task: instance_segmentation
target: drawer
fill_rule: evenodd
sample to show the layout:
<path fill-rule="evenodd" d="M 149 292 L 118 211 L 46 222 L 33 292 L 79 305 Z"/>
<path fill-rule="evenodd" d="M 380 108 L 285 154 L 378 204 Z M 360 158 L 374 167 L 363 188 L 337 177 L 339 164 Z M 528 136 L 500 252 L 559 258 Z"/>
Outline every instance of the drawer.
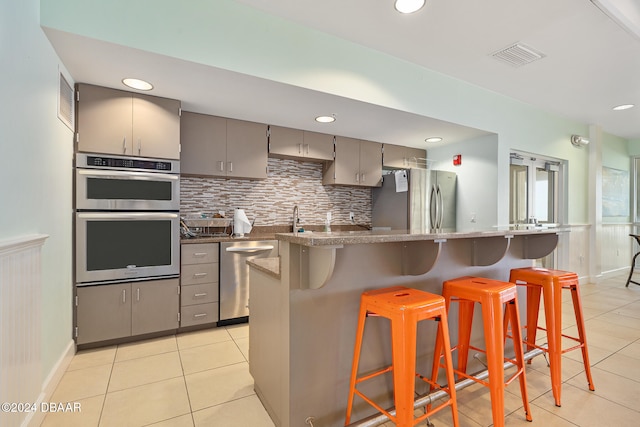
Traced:
<path fill-rule="evenodd" d="M 181 327 L 191 326 L 196 325 L 217 322 L 218 320 L 218 302 L 213 303 L 203 304 L 188 306 L 181 309 Z"/>
<path fill-rule="evenodd" d="M 219 286 L 217 282 L 213 283 L 209 283 L 185 286 L 181 286 L 181 306 L 188 306 L 198 304 L 210 303 L 219 301 L 218 296 L 219 290 Z"/>
<path fill-rule="evenodd" d="M 208 264 L 202 264 L 184 265 L 181 269 L 181 286 L 214 282 L 218 282 L 219 266 L 216 262 L 215 264 L 210 263 Z"/>
<path fill-rule="evenodd" d="M 213 262 L 217 264 L 218 260 L 219 243 L 209 243 L 205 244 L 181 244 L 181 262 L 183 265 L 188 264 L 209 263 Z"/>

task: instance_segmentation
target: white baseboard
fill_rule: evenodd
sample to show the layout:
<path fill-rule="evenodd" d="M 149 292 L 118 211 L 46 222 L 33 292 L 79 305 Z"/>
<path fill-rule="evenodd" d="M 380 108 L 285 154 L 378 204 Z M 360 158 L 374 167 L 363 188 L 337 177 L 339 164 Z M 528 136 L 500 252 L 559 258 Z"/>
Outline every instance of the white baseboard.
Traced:
<path fill-rule="evenodd" d="M 63 353 L 58 360 L 43 383 L 40 395 L 37 401 L 37 407 L 40 407 L 41 403 L 51 401 L 52 396 L 62 377 L 66 371 L 72 359 L 76 352 L 75 342 L 71 339 Z M 23 422 L 22 427 L 39 427 L 43 421 L 46 414 L 40 411 L 36 411 L 31 413 Z"/>

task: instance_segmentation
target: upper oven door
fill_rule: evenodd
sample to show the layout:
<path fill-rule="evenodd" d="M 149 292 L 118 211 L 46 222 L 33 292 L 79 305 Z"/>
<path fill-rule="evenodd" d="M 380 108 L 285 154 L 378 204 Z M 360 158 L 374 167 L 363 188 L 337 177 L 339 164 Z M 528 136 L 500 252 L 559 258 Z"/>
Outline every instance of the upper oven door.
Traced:
<path fill-rule="evenodd" d="M 76 183 L 76 210 L 102 210 L 125 211 L 143 210 L 148 211 L 178 211 L 180 206 L 179 197 L 180 192 L 179 175 L 153 172 L 144 172 L 77 168 L 75 177 Z"/>

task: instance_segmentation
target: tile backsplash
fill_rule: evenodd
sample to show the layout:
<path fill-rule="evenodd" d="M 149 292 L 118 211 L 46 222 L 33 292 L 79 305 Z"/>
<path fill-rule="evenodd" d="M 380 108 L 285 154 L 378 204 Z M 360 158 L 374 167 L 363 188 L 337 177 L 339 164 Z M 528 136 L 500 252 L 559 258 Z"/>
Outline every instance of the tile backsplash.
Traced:
<path fill-rule="evenodd" d="M 250 220 L 256 219 L 255 226 L 271 226 L 291 224 L 293 208 L 298 205 L 301 225 L 323 225 L 327 216 L 327 212 L 331 212 L 333 225 L 350 225 L 349 213 L 354 212 L 354 222 L 363 225 L 371 225 L 371 188 L 340 186 L 322 186 L 322 164 L 318 163 L 270 158 L 268 179 L 264 180 L 247 180 L 181 176 L 181 216 L 191 216 L 210 215 L 223 211 L 226 217 L 232 218 L 234 208 L 243 208 Z"/>

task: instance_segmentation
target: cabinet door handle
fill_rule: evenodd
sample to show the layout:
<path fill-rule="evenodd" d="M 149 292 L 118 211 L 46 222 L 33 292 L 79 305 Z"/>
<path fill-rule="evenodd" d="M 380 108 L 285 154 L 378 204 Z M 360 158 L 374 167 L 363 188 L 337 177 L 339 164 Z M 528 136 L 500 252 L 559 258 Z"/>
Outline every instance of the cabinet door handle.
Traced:
<path fill-rule="evenodd" d="M 230 160 L 230 162 L 228 162 L 228 172 L 232 173 L 233 171 L 233 164 Z"/>
<path fill-rule="evenodd" d="M 310 146 L 310 144 L 305 144 L 306 149 L 305 152 L 306 150 L 305 154 L 309 154 Z"/>
<path fill-rule="evenodd" d="M 141 140 L 139 137 L 138 142 L 138 155 L 142 154 L 141 153 Z"/>
<path fill-rule="evenodd" d="M 302 154 L 302 146 L 303 144 L 301 143 L 296 145 L 298 146 L 298 150 L 299 154 Z"/>
<path fill-rule="evenodd" d="M 220 168 L 220 172 L 223 172 L 224 170 L 224 161 L 219 161 Z"/>
<path fill-rule="evenodd" d="M 197 278 L 199 278 L 207 276 L 208 273 L 204 272 L 205 273 L 194 273 L 194 277 Z"/>
<path fill-rule="evenodd" d="M 136 291 L 136 301 L 139 302 L 140 300 L 140 288 L 137 288 Z"/>
<path fill-rule="evenodd" d="M 208 315 L 205 313 L 201 313 L 199 314 L 194 314 L 194 318 L 198 318 L 205 317 Z"/>
<path fill-rule="evenodd" d="M 361 181 L 363 184 L 366 180 L 365 174 L 363 172 L 361 175 Z"/>
<path fill-rule="evenodd" d="M 126 290 L 123 289 L 122 292 L 122 302 L 125 303 L 126 303 Z"/>
<path fill-rule="evenodd" d="M 355 176 L 355 182 L 359 182 L 359 173 L 356 173 Z"/>
<path fill-rule="evenodd" d="M 197 293 L 193 295 L 197 298 L 207 296 L 207 293 Z"/>
<path fill-rule="evenodd" d="M 123 139 L 123 154 L 126 154 L 126 136 L 124 136 Z"/>

